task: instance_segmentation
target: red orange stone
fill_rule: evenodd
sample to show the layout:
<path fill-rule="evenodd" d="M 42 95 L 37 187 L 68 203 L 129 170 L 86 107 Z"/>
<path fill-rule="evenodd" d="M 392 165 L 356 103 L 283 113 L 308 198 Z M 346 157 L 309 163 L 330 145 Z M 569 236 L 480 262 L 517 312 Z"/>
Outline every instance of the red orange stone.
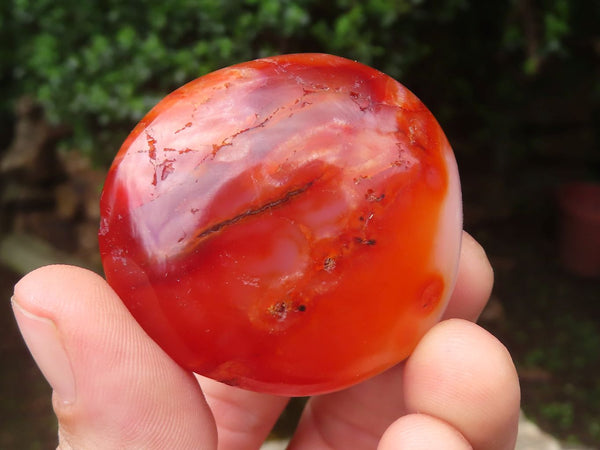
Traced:
<path fill-rule="evenodd" d="M 288 395 L 309 395 L 343 388 L 376 374 L 406 358 L 424 333 L 439 320 L 453 287 L 461 237 L 461 208 L 459 178 L 452 151 L 436 119 L 412 93 L 387 75 L 358 63 L 330 55 L 298 54 L 261 59 L 222 69 L 192 81 L 164 98 L 134 129 L 121 148 L 108 174 L 101 200 L 100 248 L 107 280 L 145 330 L 183 367 L 223 382 L 253 390 Z"/>

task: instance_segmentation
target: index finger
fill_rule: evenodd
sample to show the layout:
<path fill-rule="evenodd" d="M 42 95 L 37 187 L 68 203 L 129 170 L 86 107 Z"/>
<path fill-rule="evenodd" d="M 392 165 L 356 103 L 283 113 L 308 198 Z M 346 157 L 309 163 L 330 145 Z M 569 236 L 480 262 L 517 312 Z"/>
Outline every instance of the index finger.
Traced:
<path fill-rule="evenodd" d="M 494 281 L 494 275 L 492 267 L 482 246 L 467 232 L 463 231 L 460 259 L 455 287 L 444 315 L 442 319 L 459 318 L 475 322 L 478 318 L 490 297 Z"/>
<path fill-rule="evenodd" d="M 403 372 L 405 365 L 401 363 L 381 374 L 348 389 L 311 398 L 304 413 L 290 447 L 291 449 L 302 448 L 321 448 L 334 441 L 340 448 L 364 449 L 375 448 L 379 439 L 387 427 L 407 412 L 403 401 L 404 397 Z M 466 231 L 463 236 L 456 286 L 444 318 L 461 318 L 475 320 L 485 305 L 489 297 L 493 282 L 493 272 L 483 249 Z"/>

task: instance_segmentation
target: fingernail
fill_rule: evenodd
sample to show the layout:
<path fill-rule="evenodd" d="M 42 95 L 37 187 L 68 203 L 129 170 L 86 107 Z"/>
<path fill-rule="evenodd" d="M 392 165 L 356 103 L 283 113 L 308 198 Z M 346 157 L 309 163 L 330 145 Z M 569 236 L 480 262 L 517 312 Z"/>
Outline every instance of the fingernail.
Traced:
<path fill-rule="evenodd" d="M 52 320 L 38 316 L 24 309 L 13 297 L 11 301 L 14 313 L 18 326 L 26 344 L 41 371 L 61 401 L 68 404 L 75 402 L 75 385 L 73 373 L 70 362 L 56 326 Z"/>

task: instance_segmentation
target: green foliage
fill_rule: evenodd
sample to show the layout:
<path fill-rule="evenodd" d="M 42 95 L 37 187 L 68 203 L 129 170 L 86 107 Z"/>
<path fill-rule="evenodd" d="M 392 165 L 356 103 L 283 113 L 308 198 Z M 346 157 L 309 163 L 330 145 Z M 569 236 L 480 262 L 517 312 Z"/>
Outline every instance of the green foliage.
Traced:
<path fill-rule="evenodd" d="M 182 83 L 221 66 L 273 51 L 264 44 L 254 48 L 249 45 L 260 30 L 274 27 L 283 22 L 288 33 L 293 33 L 303 24 L 298 10 L 283 7 L 277 2 L 251 2 L 218 0 L 155 2 L 141 0 L 126 2 L 111 0 L 95 2 L 36 0 L 13 0 L 11 13 L 19 39 L 13 70 L 14 81 L 20 84 L 21 90 L 32 94 L 42 102 L 52 120 L 69 123 L 73 127 L 76 145 L 91 149 L 117 131 L 119 126 L 126 128 L 136 121 L 166 93 Z"/>
<path fill-rule="evenodd" d="M 100 152 L 99 143 L 110 142 L 115 134 L 122 140 L 123 130 L 128 128 L 169 91 L 189 80 L 225 65 L 276 52 L 278 45 L 272 38 L 277 31 L 283 38 L 299 32 L 309 18 L 300 5 L 289 2 L 268 1 L 214 0 L 155 2 L 141 0 L 126 2 L 110 0 L 96 2 L 37 0 L 13 0 L 10 7 L 4 6 L 6 21 L 12 23 L 13 38 L 2 41 L 19 43 L 12 58 L 11 77 L 22 93 L 30 93 L 43 103 L 51 120 L 71 124 L 76 146 Z"/>
<path fill-rule="evenodd" d="M 551 54 L 568 53 L 565 43 L 573 28 L 572 19 L 590 20 L 567 0 L 473 2 L 466 0 L 174 0 L 169 2 L 104 0 L 88 2 L 77 0 L 5 0 L 0 6 L 0 95 L 0 115 L 6 115 L 12 101 L 19 95 L 30 94 L 42 102 L 50 119 L 70 126 L 73 132 L 72 146 L 91 152 L 98 159 L 109 159 L 127 131 L 164 95 L 185 82 L 223 66 L 271 54 L 307 51 L 335 53 L 372 65 L 404 81 L 407 76 L 417 84 L 440 85 L 439 91 L 432 90 L 442 105 L 460 98 L 463 103 L 477 105 L 474 80 L 485 76 L 495 90 L 508 89 L 512 96 L 516 91 L 513 85 L 503 86 L 498 79 L 498 68 L 489 63 L 500 54 L 517 55 L 528 74 L 537 73 L 543 58 Z M 522 2 L 534 7 L 535 47 L 531 52 L 528 32 L 518 8 Z"/>
<path fill-rule="evenodd" d="M 563 429 L 569 429 L 573 425 L 574 419 L 574 409 L 572 404 L 567 402 L 552 402 L 544 405 L 541 409 L 542 416 L 549 420 L 558 424 Z"/>
<path fill-rule="evenodd" d="M 569 314 L 553 318 L 553 323 L 547 323 L 538 319 L 533 319 L 531 323 L 532 329 L 539 333 L 543 333 L 545 329 L 549 328 L 555 331 L 548 336 L 544 346 L 531 348 L 524 358 L 524 365 L 531 367 L 541 367 L 555 373 L 573 373 L 577 374 L 592 370 L 600 364 L 600 355 L 597 350 L 600 346 L 600 330 L 595 322 L 578 320 Z"/>

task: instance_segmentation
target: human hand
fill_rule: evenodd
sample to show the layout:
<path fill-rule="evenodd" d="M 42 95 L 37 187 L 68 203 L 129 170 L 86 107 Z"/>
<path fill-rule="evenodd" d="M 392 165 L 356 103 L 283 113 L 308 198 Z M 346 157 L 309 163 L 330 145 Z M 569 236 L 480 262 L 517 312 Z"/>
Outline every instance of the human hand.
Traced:
<path fill-rule="evenodd" d="M 15 287 L 13 309 L 23 336 L 41 370 L 53 388 L 53 406 L 59 422 L 59 449 L 258 449 L 287 403 L 288 398 L 245 391 L 188 373 L 174 362 L 144 333 L 112 290 L 102 278 L 86 270 L 68 266 L 48 266 L 28 274 Z M 489 296 L 493 281 L 493 274 L 483 250 L 469 235 L 464 234 L 456 288 L 442 322 L 427 333 L 408 360 L 377 376 L 351 388 L 310 398 L 289 448 L 314 450 L 325 449 L 512 449 L 516 438 L 520 396 L 517 376 L 509 354 L 499 341 L 472 322 L 478 317 Z"/>

